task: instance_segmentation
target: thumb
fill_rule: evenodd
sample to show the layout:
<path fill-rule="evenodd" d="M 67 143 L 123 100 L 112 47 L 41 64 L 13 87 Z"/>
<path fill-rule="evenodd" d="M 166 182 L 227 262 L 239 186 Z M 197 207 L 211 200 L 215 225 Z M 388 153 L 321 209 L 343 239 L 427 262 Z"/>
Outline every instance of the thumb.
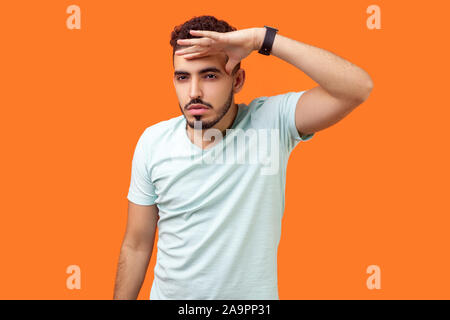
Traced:
<path fill-rule="evenodd" d="M 240 62 L 232 59 L 229 59 L 225 67 L 225 70 L 230 76 L 232 72 L 234 68 L 234 67 Z"/>

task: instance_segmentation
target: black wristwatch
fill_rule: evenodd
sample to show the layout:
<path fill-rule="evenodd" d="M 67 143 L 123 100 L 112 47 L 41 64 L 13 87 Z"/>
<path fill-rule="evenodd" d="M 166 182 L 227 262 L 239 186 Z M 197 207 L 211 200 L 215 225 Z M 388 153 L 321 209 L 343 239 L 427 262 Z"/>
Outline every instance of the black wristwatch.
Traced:
<path fill-rule="evenodd" d="M 267 26 L 264 26 L 266 29 L 265 37 L 262 46 L 258 52 L 259 53 L 265 55 L 270 55 L 273 44 L 275 38 L 276 32 L 277 34 L 278 29 Z"/>

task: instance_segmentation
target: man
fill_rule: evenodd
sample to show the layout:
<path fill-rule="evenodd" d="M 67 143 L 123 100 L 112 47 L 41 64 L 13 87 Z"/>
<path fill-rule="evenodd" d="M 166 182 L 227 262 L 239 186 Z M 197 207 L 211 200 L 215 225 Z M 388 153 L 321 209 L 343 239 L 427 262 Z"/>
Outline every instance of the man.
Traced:
<path fill-rule="evenodd" d="M 182 115 L 150 126 L 142 134 L 136 146 L 132 164 L 132 173 L 128 199 L 128 220 L 119 260 L 114 299 L 136 299 L 144 279 L 153 248 L 156 226 L 159 230 L 157 258 L 150 299 L 278 299 L 277 276 L 277 251 L 280 238 L 283 211 L 287 161 L 290 153 L 299 142 L 311 139 L 315 133 L 336 123 L 368 98 L 373 86 L 370 76 L 362 69 L 327 51 L 284 37 L 269 27 L 238 30 L 211 16 L 194 17 L 172 32 L 174 84 Z M 239 62 L 255 50 L 266 55 L 269 53 L 295 66 L 320 85 L 310 90 L 256 98 L 248 105 L 234 103 L 234 94 L 241 90 L 245 79 L 245 72 Z"/>

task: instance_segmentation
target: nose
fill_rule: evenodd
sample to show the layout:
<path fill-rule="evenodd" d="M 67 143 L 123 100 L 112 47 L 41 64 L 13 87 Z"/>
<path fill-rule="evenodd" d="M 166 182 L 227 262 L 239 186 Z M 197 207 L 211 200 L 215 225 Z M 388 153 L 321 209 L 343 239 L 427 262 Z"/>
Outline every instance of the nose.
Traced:
<path fill-rule="evenodd" d="M 190 82 L 190 88 L 189 92 L 190 98 L 191 100 L 196 99 L 202 96 L 202 92 L 199 81 L 198 81 L 194 79 Z"/>

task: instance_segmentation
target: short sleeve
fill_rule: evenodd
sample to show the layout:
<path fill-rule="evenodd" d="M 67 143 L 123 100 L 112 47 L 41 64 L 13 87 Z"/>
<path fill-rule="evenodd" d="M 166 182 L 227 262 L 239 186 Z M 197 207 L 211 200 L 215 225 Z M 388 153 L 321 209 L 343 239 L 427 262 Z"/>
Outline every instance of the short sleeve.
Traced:
<path fill-rule="evenodd" d="M 147 131 L 146 129 L 139 139 L 135 148 L 132 162 L 131 179 L 127 199 L 134 203 L 141 205 L 150 205 L 154 204 L 157 197 L 154 186 L 150 178 L 148 167 L 149 154 L 146 136 Z"/>
<path fill-rule="evenodd" d="M 311 133 L 303 136 L 299 134 L 295 124 L 295 114 L 297 103 L 300 98 L 306 91 L 302 91 L 300 92 L 290 92 L 274 96 L 268 97 L 265 103 L 269 104 L 268 108 L 272 108 L 277 112 L 276 116 L 278 117 L 277 121 L 277 125 L 279 129 L 282 142 L 286 147 L 289 152 L 301 141 L 308 141 L 313 137 L 315 133 Z"/>

